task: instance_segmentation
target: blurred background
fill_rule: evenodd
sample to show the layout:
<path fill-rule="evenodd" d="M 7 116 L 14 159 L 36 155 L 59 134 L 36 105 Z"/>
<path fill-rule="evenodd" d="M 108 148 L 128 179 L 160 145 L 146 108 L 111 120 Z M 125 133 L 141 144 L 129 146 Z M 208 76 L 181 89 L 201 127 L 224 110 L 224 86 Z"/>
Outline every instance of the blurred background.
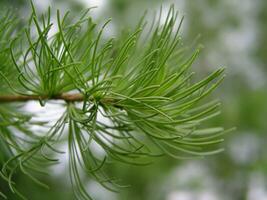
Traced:
<path fill-rule="evenodd" d="M 185 20 L 182 29 L 182 33 L 184 44 L 191 44 L 198 37 L 198 43 L 205 45 L 200 57 L 193 66 L 199 77 L 221 66 L 227 66 L 227 76 L 225 81 L 213 94 L 214 98 L 219 98 L 222 102 L 222 114 L 209 123 L 221 125 L 227 128 L 235 127 L 238 129 L 225 136 L 225 151 L 218 155 L 212 156 L 199 160 L 174 160 L 167 157 L 156 160 L 154 164 L 144 167 L 138 167 L 121 164 L 114 164 L 110 169 L 110 174 L 121 179 L 123 183 L 131 185 L 131 187 L 121 190 L 119 194 L 109 192 L 105 190 L 95 182 L 88 181 L 88 190 L 96 200 L 267 200 L 267 104 L 267 0 L 262 0 L 172 0 L 55 0 L 35 0 L 34 2 L 38 10 L 45 12 L 48 6 L 59 9 L 63 11 L 70 10 L 77 13 L 89 6 L 99 6 L 92 13 L 97 20 L 101 21 L 111 17 L 112 21 L 108 31 L 109 36 L 118 34 L 123 27 L 128 27 L 132 24 L 136 23 L 146 10 L 152 13 L 159 10 L 162 4 L 163 14 L 168 10 L 170 4 L 174 3 L 181 16 L 185 14 Z M 51 187 L 50 191 L 40 188 L 20 174 L 16 177 L 18 186 L 24 194 L 34 200 L 60 199 L 69 200 L 74 199 L 63 167 L 54 169 L 46 181 Z M 24 0 L 0 0 L 0 7 L 14 7 L 23 19 L 29 17 L 29 2 Z M 1 190 L 8 192 L 5 183 L 0 183 Z M 10 194 L 10 199 L 18 199 Z"/>

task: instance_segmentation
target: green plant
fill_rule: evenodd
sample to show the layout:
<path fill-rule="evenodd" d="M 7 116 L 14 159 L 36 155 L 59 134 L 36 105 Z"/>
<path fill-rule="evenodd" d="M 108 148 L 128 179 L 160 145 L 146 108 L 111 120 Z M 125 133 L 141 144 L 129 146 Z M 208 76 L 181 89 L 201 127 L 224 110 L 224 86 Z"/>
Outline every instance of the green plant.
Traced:
<path fill-rule="evenodd" d="M 124 186 L 119 185 L 116 179 L 109 178 L 107 172 L 108 166 L 111 162 L 118 161 L 124 163 L 140 165 L 150 164 L 155 157 L 167 155 L 180 159 L 203 156 L 218 153 L 222 151 L 217 145 L 223 141 L 222 136 L 225 132 L 222 127 L 201 128 L 203 122 L 219 114 L 219 103 L 215 101 L 204 103 L 199 102 L 210 93 L 222 82 L 224 69 L 219 69 L 198 82 L 192 82 L 192 74 L 189 70 L 199 53 L 199 48 L 190 56 L 189 48 L 182 46 L 179 31 L 183 20 L 177 25 L 178 14 L 172 5 L 164 22 L 161 24 L 162 18 L 160 13 L 149 27 L 144 16 L 133 31 L 126 32 L 114 39 L 108 39 L 101 36 L 110 19 L 100 27 L 96 24 L 88 14 L 90 9 L 86 10 L 76 21 L 70 20 L 68 11 L 62 18 L 58 10 L 56 26 L 51 21 L 51 10 L 39 18 L 32 4 L 32 13 L 28 22 L 24 29 L 20 31 L 12 15 L 8 13 L 1 17 L 0 26 L 0 101 L 0 139 L 2 152 L 0 161 L 2 165 L 1 176 L 8 183 L 10 190 L 25 199 L 15 186 L 13 179 L 14 174 L 19 171 L 26 175 L 38 184 L 44 187 L 49 187 L 33 175 L 37 172 L 43 173 L 44 166 L 49 166 L 57 163 L 56 155 L 62 153 L 58 144 L 65 140 L 68 145 L 70 179 L 77 199 L 91 199 L 83 183 L 81 176 L 87 175 L 96 180 L 104 187 L 112 191 Z M 47 122 L 31 120 L 32 115 L 22 107 L 29 100 L 38 100 L 41 106 L 45 106 L 47 101 L 56 100 L 62 100 L 65 110 L 57 121 L 51 126 L 47 132 L 37 133 L 31 130 L 31 125 L 44 126 Z M 95 143 L 105 152 L 102 156 L 94 152 L 94 148 Z M 54 27 L 58 29 L 54 32 L 50 31 Z"/>

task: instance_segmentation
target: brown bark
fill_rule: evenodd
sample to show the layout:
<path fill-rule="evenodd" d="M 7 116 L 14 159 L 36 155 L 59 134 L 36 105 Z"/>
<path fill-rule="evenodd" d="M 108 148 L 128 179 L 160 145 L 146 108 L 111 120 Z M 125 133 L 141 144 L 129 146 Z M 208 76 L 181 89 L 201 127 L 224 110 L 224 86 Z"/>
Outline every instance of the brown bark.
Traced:
<path fill-rule="evenodd" d="M 82 101 L 84 100 L 84 96 L 81 94 L 69 94 L 65 93 L 58 95 L 57 95 L 50 97 L 46 96 L 30 95 L 25 96 L 23 95 L 0 95 L 0 103 L 21 102 L 24 102 L 34 100 L 63 100 L 69 102 L 77 102 Z"/>

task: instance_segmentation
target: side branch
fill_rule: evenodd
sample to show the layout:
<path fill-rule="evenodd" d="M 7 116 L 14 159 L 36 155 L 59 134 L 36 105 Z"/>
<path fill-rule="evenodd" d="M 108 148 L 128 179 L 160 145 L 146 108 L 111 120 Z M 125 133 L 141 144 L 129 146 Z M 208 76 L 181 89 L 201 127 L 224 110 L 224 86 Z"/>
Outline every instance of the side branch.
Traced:
<path fill-rule="evenodd" d="M 84 96 L 81 94 L 71 94 L 63 93 L 63 94 L 52 96 L 51 97 L 47 96 L 31 95 L 3 95 L 1 96 L 0 94 L 0 103 L 21 102 L 24 102 L 34 100 L 63 100 L 69 102 L 77 102 L 82 101 L 84 100 Z"/>

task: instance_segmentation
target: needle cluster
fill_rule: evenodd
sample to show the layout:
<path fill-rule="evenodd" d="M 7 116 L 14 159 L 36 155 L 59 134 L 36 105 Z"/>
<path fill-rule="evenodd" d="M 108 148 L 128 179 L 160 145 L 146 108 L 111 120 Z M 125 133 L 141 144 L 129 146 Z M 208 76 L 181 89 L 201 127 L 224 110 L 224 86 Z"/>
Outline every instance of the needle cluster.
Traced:
<path fill-rule="evenodd" d="M 217 145 L 223 141 L 222 137 L 225 131 L 220 127 L 203 128 L 202 123 L 219 114 L 219 105 L 217 101 L 205 102 L 201 101 L 207 96 L 220 84 L 224 77 L 224 69 L 219 69 L 201 80 L 197 81 L 192 80 L 193 74 L 189 69 L 199 54 L 200 48 L 192 52 L 181 44 L 180 30 L 183 19 L 178 21 L 178 14 L 172 5 L 165 19 L 160 12 L 151 23 L 146 21 L 144 16 L 133 30 L 124 32 L 116 38 L 108 38 L 103 36 L 104 29 L 108 29 L 109 19 L 102 25 L 96 24 L 90 16 L 91 8 L 81 14 L 75 21 L 68 11 L 63 17 L 57 10 L 56 23 L 52 23 L 52 18 L 50 8 L 46 14 L 39 16 L 32 4 L 32 12 L 27 24 L 23 28 L 16 23 L 13 15 L 7 13 L 0 18 L 0 100 L 0 121 L 1 177 L 8 182 L 10 190 L 19 195 L 23 199 L 27 199 L 18 191 L 13 177 L 18 172 L 22 172 L 38 184 L 44 187 L 49 187 L 35 176 L 36 172 L 45 173 L 46 166 L 58 163 L 57 155 L 63 153 L 59 146 L 64 141 L 68 144 L 69 174 L 74 193 L 77 199 L 93 199 L 87 191 L 84 182 L 84 177 L 90 177 L 109 190 L 116 191 L 121 187 L 117 180 L 108 176 L 108 165 L 114 161 L 137 165 L 144 165 L 149 164 L 157 157 L 167 155 L 177 159 L 200 157 L 217 153 L 223 150 Z M 44 126 L 45 122 L 31 120 L 32 116 L 22 106 L 30 100 L 38 100 L 41 106 L 46 106 L 47 101 L 56 99 L 61 100 L 65 110 L 47 131 L 41 134 L 31 130 L 31 125 Z M 96 146 L 101 149 L 101 153 L 97 153 Z M 66 97 L 72 97 L 71 101 Z"/>

